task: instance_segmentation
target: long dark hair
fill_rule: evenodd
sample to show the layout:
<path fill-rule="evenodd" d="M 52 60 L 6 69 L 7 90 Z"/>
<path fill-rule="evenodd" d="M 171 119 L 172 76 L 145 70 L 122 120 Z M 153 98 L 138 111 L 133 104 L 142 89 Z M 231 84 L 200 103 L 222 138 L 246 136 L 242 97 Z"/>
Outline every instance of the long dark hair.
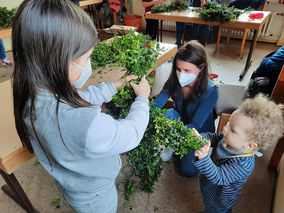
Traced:
<path fill-rule="evenodd" d="M 176 96 L 177 89 L 180 87 L 176 72 L 177 68 L 177 59 L 187 62 L 191 63 L 197 66 L 201 71 L 197 77 L 197 81 L 195 83 L 193 87 L 193 90 L 190 96 L 191 97 L 188 97 L 187 101 L 195 101 L 199 95 L 203 94 L 207 89 L 208 81 L 209 67 L 208 63 L 208 59 L 206 51 L 203 45 L 202 45 L 197 41 L 193 40 L 187 43 L 179 49 L 174 58 L 171 73 L 168 80 L 168 84 L 167 91 L 169 95 L 173 97 Z"/>
<path fill-rule="evenodd" d="M 52 93 L 57 100 L 57 104 L 56 115 L 58 112 L 58 105 L 61 100 L 73 107 L 84 107 L 92 105 L 84 100 L 78 95 L 76 89 L 70 84 L 68 73 L 68 69 L 70 61 L 81 56 L 92 48 L 97 37 L 97 33 L 93 23 L 85 12 L 70 1 L 62 0 L 25 0 L 20 6 L 16 15 L 13 27 L 12 34 L 13 55 L 15 64 L 14 68 L 13 79 L 14 114 L 17 131 L 23 144 L 31 152 L 33 152 L 24 118 L 29 116 L 38 141 L 39 140 L 34 127 L 34 122 L 36 114 L 34 106 L 37 90 L 41 88 L 47 90 Z"/>

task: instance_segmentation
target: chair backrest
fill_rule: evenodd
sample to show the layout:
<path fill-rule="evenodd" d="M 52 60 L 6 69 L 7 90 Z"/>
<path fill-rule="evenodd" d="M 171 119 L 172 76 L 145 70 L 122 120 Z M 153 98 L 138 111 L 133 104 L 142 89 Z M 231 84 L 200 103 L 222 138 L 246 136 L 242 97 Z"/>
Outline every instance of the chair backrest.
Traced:
<path fill-rule="evenodd" d="M 217 132 L 221 132 L 223 131 L 223 127 L 226 125 L 230 118 L 231 114 L 222 113 L 220 117 L 219 124 L 218 122 Z"/>
<path fill-rule="evenodd" d="M 274 101 L 278 103 L 280 103 L 284 104 L 284 64 L 280 73 L 277 81 L 275 85 L 271 95 L 270 98 Z"/>

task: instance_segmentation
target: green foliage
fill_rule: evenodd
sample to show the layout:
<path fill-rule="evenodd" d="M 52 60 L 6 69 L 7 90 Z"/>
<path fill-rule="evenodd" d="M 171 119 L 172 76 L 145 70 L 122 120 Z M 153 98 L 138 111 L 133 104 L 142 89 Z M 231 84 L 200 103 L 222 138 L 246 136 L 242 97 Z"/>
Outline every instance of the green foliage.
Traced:
<path fill-rule="evenodd" d="M 162 163 L 160 155 L 161 155 L 160 145 L 155 139 L 155 125 L 154 121 L 156 116 L 163 116 L 163 110 L 150 107 L 150 120 L 143 138 L 138 147 L 128 152 L 128 160 L 127 158 L 128 164 L 134 169 L 135 175 L 139 178 L 140 190 L 150 193 L 154 192 L 154 185 L 158 180 L 161 174 L 162 169 L 161 166 Z"/>
<path fill-rule="evenodd" d="M 177 10 L 178 11 L 183 11 L 188 9 L 189 8 L 188 3 L 188 1 L 180 2 L 175 1 L 177 0 L 173 0 L 169 5 L 165 4 L 161 4 L 154 6 L 151 8 L 151 12 L 154 13 L 169 12 Z"/>
<path fill-rule="evenodd" d="M 130 195 L 134 193 L 135 191 L 135 184 L 134 180 L 128 180 L 126 184 L 126 188 L 125 197 L 126 200 L 129 200 Z"/>
<path fill-rule="evenodd" d="M 10 10 L 5 7 L 0 7 L 0 29 L 11 28 L 13 24 L 13 20 L 16 14 L 17 10 L 15 9 Z"/>
<path fill-rule="evenodd" d="M 61 208 L 60 207 L 61 200 L 59 199 L 55 199 L 50 202 L 50 203 L 57 208 Z"/>
<path fill-rule="evenodd" d="M 203 144 L 207 144 L 207 140 L 202 140 L 198 137 L 194 137 L 193 135 L 194 131 L 191 129 L 184 126 L 183 122 L 179 120 L 166 119 L 163 114 L 159 114 L 161 115 L 155 117 L 153 121 L 155 126 L 155 139 L 157 143 L 162 145 L 166 147 L 172 148 L 175 150 L 175 154 L 180 156 L 181 159 L 185 154 L 187 154 L 189 150 L 197 150 L 201 148 Z"/>
<path fill-rule="evenodd" d="M 228 23 L 232 22 L 232 20 L 239 17 L 242 13 L 242 11 L 233 7 L 229 7 L 225 6 L 222 4 L 218 4 L 218 3 L 214 1 L 215 2 L 210 2 L 207 4 L 206 4 L 204 9 L 200 9 L 194 10 L 199 13 L 199 18 L 205 21 L 216 21 L 222 23 Z"/>
<path fill-rule="evenodd" d="M 35 160 L 34 165 L 35 166 L 41 163 L 37 160 Z"/>
<path fill-rule="evenodd" d="M 195 150 L 201 147 L 202 141 L 198 138 L 192 137 L 192 130 L 185 127 L 181 121 L 165 119 L 164 115 L 166 111 L 159 108 L 154 108 L 153 105 L 154 100 L 150 97 L 150 120 L 142 140 L 138 147 L 128 152 L 127 163 L 133 168 L 135 176 L 139 177 L 139 186 L 141 190 L 150 193 L 154 192 L 154 185 L 158 180 L 161 174 L 162 168 L 161 154 L 162 150 L 161 146 L 172 147 L 177 155 L 181 157 L 190 150 Z M 148 36 L 141 34 L 136 35 L 133 31 L 122 37 L 115 37 L 113 41 L 109 44 L 102 42 L 97 45 L 92 55 L 93 62 L 95 66 L 104 66 L 109 63 L 113 64 L 116 63 L 126 68 L 128 74 L 136 74 L 139 82 L 142 76 L 146 75 L 150 85 L 153 80 L 148 77 L 148 70 L 152 68 L 157 60 L 159 47 L 155 41 L 151 41 Z M 129 82 L 125 87 L 120 90 L 107 105 L 108 113 L 117 119 L 123 119 L 128 115 L 131 105 L 134 101 L 136 96 Z M 130 195 L 135 192 L 135 186 L 134 182 L 129 180 L 126 186 L 125 198 L 128 200 Z"/>
<path fill-rule="evenodd" d="M 151 194 L 154 190 L 154 185 L 158 180 L 161 174 L 162 169 L 161 166 L 162 162 L 160 157 L 161 153 L 161 145 L 175 149 L 175 154 L 180 155 L 181 159 L 189 150 L 196 150 L 201 148 L 202 144 L 208 143 L 206 140 L 201 140 L 199 137 L 192 137 L 193 131 L 184 126 L 182 122 L 178 120 L 174 120 L 166 119 L 164 115 L 167 110 L 153 107 L 153 99 L 150 104 L 150 120 L 147 128 L 143 138 L 138 147 L 129 152 L 128 153 L 128 163 L 134 170 L 136 175 L 140 180 L 140 189 Z"/>
<path fill-rule="evenodd" d="M 110 114 L 116 119 L 121 119 L 126 117 L 130 109 L 131 105 L 134 101 L 136 96 L 132 88 L 129 83 L 124 88 L 120 89 L 118 93 L 117 94 L 113 96 L 112 101 L 107 104 L 107 109 Z"/>
<path fill-rule="evenodd" d="M 151 40 L 149 36 L 142 34 L 137 34 L 133 31 L 129 31 L 126 35 L 120 37 L 116 35 L 113 40 L 109 43 L 101 42 L 96 45 L 94 50 L 91 56 L 94 67 L 104 67 L 108 64 L 113 64 L 115 63 L 127 69 L 128 74 L 134 74 L 138 76 L 144 76 L 154 65 L 158 57 L 158 52 L 160 49 L 159 44 Z"/>

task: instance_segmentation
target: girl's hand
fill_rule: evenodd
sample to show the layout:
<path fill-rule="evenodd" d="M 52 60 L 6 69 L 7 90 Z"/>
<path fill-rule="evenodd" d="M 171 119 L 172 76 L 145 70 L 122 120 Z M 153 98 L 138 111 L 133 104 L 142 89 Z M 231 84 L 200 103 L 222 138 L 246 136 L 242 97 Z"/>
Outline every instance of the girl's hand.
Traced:
<path fill-rule="evenodd" d="M 209 140 L 207 144 L 206 144 L 198 150 L 196 150 L 194 154 L 196 155 L 194 156 L 197 156 L 199 160 L 203 159 L 208 153 L 209 149 L 210 149 L 211 143 Z"/>
<path fill-rule="evenodd" d="M 191 129 L 195 132 L 191 135 L 193 136 L 196 137 L 200 137 L 198 138 L 202 139 L 202 137 L 199 133 L 195 128 L 193 128 Z"/>
<path fill-rule="evenodd" d="M 114 82 L 114 85 L 116 89 L 119 89 L 125 87 L 127 82 L 131 80 L 137 79 L 137 76 L 133 75 L 129 75 L 127 76 L 122 78 Z"/>
<path fill-rule="evenodd" d="M 150 87 L 148 81 L 147 81 L 145 76 L 143 76 L 140 81 L 138 85 L 132 82 L 130 82 L 130 84 L 132 87 L 137 97 L 138 96 L 143 96 L 148 97 L 150 94 L 150 90 L 151 92 Z"/>

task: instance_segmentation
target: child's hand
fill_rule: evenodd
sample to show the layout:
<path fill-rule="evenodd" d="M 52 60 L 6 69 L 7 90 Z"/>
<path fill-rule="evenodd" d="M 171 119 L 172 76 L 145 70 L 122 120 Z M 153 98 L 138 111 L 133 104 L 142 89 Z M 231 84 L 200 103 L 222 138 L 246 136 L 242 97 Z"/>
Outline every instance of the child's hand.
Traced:
<path fill-rule="evenodd" d="M 130 84 L 132 87 L 137 97 L 138 96 L 143 96 L 148 97 L 150 94 L 150 90 L 151 92 L 150 87 L 148 81 L 147 81 L 145 76 L 143 76 L 140 81 L 138 85 L 133 82 L 130 82 Z"/>
<path fill-rule="evenodd" d="M 137 76 L 133 75 L 129 75 L 127 76 L 122 78 L 114 82 L 114 85 L 116 89 L 119 89 L 125 87 L 127 82 L 131 80 L 137 79 Z"/>
<path fill-rule="evenodd" d="M 207 144 L 206 144 L 198 150 L 195 151 L 195 156 L 197 156 L 199 160 L 203 159 L 208 153 L 209 149 L 210 149 L 211 143 L 209 140 Z"/>
<path fill-rule="evenodd" d="M 198 138 L 202 139 L 202 137 L 199 133 L 195 128 L 193 128 L 191 129 L 195 132 L 191 135 L 193 136 L 196 137 L 200 137 Z"/>

